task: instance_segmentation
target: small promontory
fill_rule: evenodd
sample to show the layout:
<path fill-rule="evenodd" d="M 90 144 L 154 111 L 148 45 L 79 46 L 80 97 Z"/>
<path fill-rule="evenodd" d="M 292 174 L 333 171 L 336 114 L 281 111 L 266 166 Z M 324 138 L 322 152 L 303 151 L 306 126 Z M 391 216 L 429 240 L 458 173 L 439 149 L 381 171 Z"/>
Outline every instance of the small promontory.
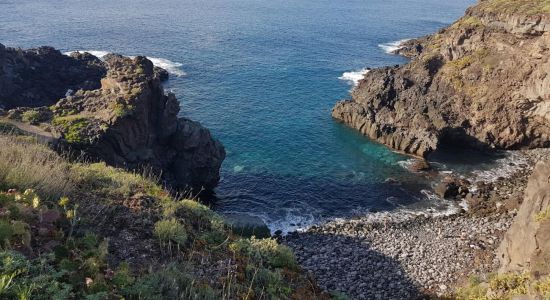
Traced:
<path fill-rule="evenodd" d="M 358 130 L 365 135 L 390 147 L 413 155 L 424 156 L 444 145 L 457 145 L 478 148 L 517 149 L 550 147 L 550 7 L 547 0 L 516 1 L 484 0 L 467 10 L 466 15 L 450 26 L 433 35 L 405 43 L 399 53 L 411 58 L 410 63 L 400 66 L 379 68 L 368 72 L 352 92 L 351 99 L 338 102 L 331 113 L 334 118 Z"/>
<path fill-rule="evenodd" d="M 132 170 L 152 169 L 153 173 L 160 174 L 171 187 L 196 193 L 203 189 L 210 192 L 219 182 L 219 169 L 226 154 L 221 143 L 212 137 L 209 131 L 197 122 L 184 118 L 178 118 L 180 106 L 174 94 L 165 94 L 161 81 L 167 77 L 167 72 L 153 66 L 152 62 L 142 55 L 134 58 L 111 54 L 101 60 L 87 53 L 74 53 L 68 56 L 50 47 L 26 50 L 10 48 L 0 45 L 0 108 L 7 110 L 7 118 L 19 122 L 27 122 L 38 125 L 58 138 L 57 148 L 91 160 L 104 161 L 111 165 Z"/>

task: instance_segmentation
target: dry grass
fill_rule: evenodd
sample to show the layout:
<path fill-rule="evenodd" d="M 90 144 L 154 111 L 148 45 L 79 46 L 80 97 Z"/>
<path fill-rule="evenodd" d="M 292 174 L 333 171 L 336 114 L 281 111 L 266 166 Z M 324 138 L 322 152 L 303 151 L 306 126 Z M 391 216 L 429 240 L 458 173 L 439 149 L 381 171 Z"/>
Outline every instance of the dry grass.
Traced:
<path fill-rule="evenodd" d="M 0 138 L 0 189 L 25 189 L 30 188 L 36 190 L 44 199 L 56 200 L 60 197 L 69 194 L 75 189 L 71 179 L 70 165 L 62 158 L 54 152 L 46 147 L 29 138 L 18 136 L 2 135 Z"/>
<path fill-rule="evenodd" d="M 511 14 L 512 13 L 528 15 L 546 14 L 550 12 L 550 0 L 487 0 L 489 1 L 484 1 L 478 6 L 483 10 L 490 12 Z"/>

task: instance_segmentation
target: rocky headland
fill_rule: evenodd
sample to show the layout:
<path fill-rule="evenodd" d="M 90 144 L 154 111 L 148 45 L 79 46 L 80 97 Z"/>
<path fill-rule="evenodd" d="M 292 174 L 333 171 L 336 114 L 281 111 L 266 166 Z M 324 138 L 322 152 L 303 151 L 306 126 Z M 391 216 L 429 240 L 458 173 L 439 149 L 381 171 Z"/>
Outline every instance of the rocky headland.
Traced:
<path fill-rule="evenodd" d="M 146 58 L 140 56 L 133 58 L 112 54 L 101 60 L 87 53 L 73 53 L 69 57 L 50 47 L 26 50 L 10 48 L 0 45 L 0 107 L 5 110 L 6 119 L 16 122 L 30 123 L 51 134 L 57 141 L 55 146 L 59 151 L 68 152 L 87 160 L 104 161 L 111 165 L 132 170 L 147 170 L 160 175 L 174 189 L 197 193 L 203 190 L 211 191 L 219 181 L 219 170 L 225 154 L 222 144 L 211 136 L 210 132 L 197 122 L 184 118 L 177 118 L 181 107 L 173 93 L 165 94 L 161 81 L 167 79 L 168 75 L 166 71 L 156 67 Z"/>
<path fill-rule="evenodd" d="M 428 159 L 432 153 L 445 148 L 473 148 L 490 152 L 494 150 L 516 150 L 524 159 L 513 174 L 503 174 L 488 181 L 473 181 L 457 175 L 435 177 L 434 191 L 442 200 L 460 201 L 466 209 L 452 214 L 403 210 L 335 220 L 298 232 L 292 233 L 282 239 L 295 251 L 301 265 L 315 277 L 323 289 L 340 291 L 354 299 L 422 299 L 426 298 L 463 299 L 509 299 L 517 295 L 525 299 L 539 299 L 550 296 L 548 288 L 550 266 L 548 236 L 550 169 L 550 78 L 550 6 L 547 0 L 515 1 L 483 0 L 467 10 L 465 16 L 450 26 L 433 35 L 405 42 L 396 53 L 411 58 L 407 65 L 371 69 L 353 90 L 350 99 L 338 102 L 331 113 L 333 117 L 369 137 L 398 151 Z M 427 162 L 421 159 L 410 166 L 420 176 L 436 173 Z"/>
<path fill-rule="evenodd" d="M 547 2 L 541 0 L 529 1 L 517 1 L 511 4 L 504 1 L 486 0 L 468 9 L 466 15 L 450 26 L 433 35 L 408 42 L 398 52 L 411 58 L 411 62 L 405 65 L 373 69 L 365 75 L 353 91 L 350 99 L 338 102 L 331 113 L 334 118 L 358 130 L 370 138 L 402 152 L 425 157 L 443 145 L 480 148 L 517 149 L 550 147 L 550 78 L 547 73 L 550 68 L 550 15 Z"/>

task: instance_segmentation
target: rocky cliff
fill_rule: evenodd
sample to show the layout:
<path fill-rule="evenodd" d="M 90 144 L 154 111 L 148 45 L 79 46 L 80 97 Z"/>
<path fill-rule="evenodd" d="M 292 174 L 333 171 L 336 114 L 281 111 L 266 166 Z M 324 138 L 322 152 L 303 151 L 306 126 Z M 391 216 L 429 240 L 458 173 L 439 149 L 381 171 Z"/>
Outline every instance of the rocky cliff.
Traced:
<path fill-rule="evenodd" d="M 518 149 L 550 146 L 550 32 L 550 7 L 547 0 L 518 1 L 484 0 L 477 5 L 468 9 L 465 15 L 451 26 L 433 35 L 406 43 L 400 53 L 411 58 L 411 62 L 405 65 L 375 69 L 369 72 L 353 91 L 350 99 L 339 102 L 333 109 L 332 116 L 371 138 L 397 150 L 416 155 L 424 156 L 446 144 L 483 148 Z"/>
<path fill-rule="evenodd" d="M 550 161 L 539 163 L 535 168 L 531 176 L 525 193 L 524 200 L 512 225 L 506 235 L 499 249 L 499 257 L 501 261 L 501 272 L 519 271 L 520 272 L 527 271 L 536 273 L 540 275 L 546 275 L 550 274 Z"/>
<path fill-rule="evenodd" d="M 60 138 L 60 149 L 82 155 L 87 159 L 104 161 L 111 165 L 134 170 L 151 168 L 173 187 L 179 189 L 193 189 L 195 193 L 202 189 L 212 190 L 219 180 L 219 170 L 226 153 L 221 143 L 213 138 L 208 130 L 192 120 L 177 117 L 181 107 L 173 94 L 165 94 L 160 80 L 166 77 L 166 73 L 156 67 L 145 57 L 130 58 L 113 54 L 109 55 L 102 61 L 86 53 L 66 56 L 51 48 L 45 47 L 29 50 L 12 49 L 0 46 L 0 69 L 0 104 L 6 108 L 19 107 L 9 112 L 11 116 L 19 117 L 29 110 L 21 107 L 36 107 L 32 110 L 50 117 L 38 118 Z M 42 105 L 50 107 L 35 108 Z M 51 113 L 44 114 L 44 109 Z"/>

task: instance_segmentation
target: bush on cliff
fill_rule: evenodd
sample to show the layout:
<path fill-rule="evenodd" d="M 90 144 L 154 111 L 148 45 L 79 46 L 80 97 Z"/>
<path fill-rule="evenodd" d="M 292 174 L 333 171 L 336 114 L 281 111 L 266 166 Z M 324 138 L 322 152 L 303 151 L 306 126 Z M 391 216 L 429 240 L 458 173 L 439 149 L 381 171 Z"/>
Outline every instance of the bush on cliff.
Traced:
<path fill-rule="evenodd" d="M 77 163 L 68 161 L 31 139 L 14 136 L 0 136 L 0 266 L 0 298 L 39 299 L 211 299 L 232 298 L 265 299 L 310 298 L 327 299 L 308 279 L 300 273 L 295 259 L 289 249 L 271 240 L 246 239 L 235 235 L 219 216 L 203 205 L 193 200 L 175 199 L 150 176 L 128 172 L 99 163 Z"/>

